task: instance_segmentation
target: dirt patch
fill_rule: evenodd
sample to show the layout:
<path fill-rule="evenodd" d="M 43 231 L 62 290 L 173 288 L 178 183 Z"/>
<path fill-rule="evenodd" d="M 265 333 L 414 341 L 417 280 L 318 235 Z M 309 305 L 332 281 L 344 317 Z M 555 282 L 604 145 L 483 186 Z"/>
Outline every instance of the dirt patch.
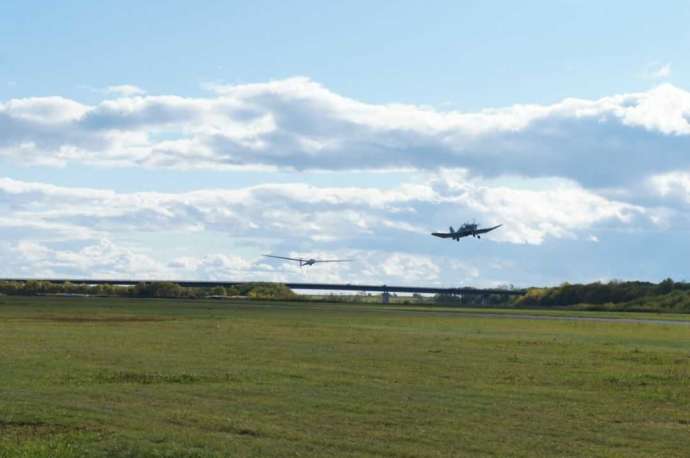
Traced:
<path fill-rule="evenodd" d="M 101 383 L 144 384 L 142 385 L 161 384 L 183 384 L 206 383 L 223 383 L 232 381 L 236 378 L 230 374 L 210 375 L 202 375 L 190 373 L 166 374 L 157 373 L 137 372 L 122 371 L 120 372 L 110 372 L 100 373 L 95 377 L 95 381 Z"/>
<path fill-rule="evenodd" d="M 174 318 L 154 317 L 130 316 L 97 317 L 78 316 L 43 316 L 39 317 L 32 317 L 32 320 L 57 322 L 72 323 L 126 323 L 149 322 L 153 322 L 174 321 Z"/>
<path fill-rule="evenodd" d="M 264 435 L 258 431 L 248 428 L 227 425 L 217 429 L 221 432 L 243 436 L 259 437 Z"/>
<path fill-rule="evenodd" d="M 77 429 L 62 425 L 30 421 L 10 421 L 0 420 L 0 435 L 7 437 L 13 437 L 17 439 L 25 439 L 35 437 L 41 437 L 70 432 Z"/>

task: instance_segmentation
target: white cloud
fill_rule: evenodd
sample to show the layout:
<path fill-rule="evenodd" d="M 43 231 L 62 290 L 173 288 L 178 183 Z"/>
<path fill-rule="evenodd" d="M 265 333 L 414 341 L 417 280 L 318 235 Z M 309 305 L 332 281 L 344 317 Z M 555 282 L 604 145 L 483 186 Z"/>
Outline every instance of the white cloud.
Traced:
<path fill-rule="evenodd" d="M 182 193 L 132 192 L 66 187 L 0 178 L 0 256 L 9 260 L 0 271 L 16 275 L 135 276 L 142 278 L 163 278 L 361 281 L 439 284 L 468 281 L 495 282 L 485 272 L 519 269 L 516 258 L 465 256 L 477 243 L 454 244 L 431 238 L 428 233 L 476 218 L 480 224 L 504 224 L 480 243 L 489 252 L 493 246 L 522 255 L 521 248 L 553 247 L 553 241 L 585 241 L 593 251 L 607 244 L 607 231 L 664 230 L 690 222 L 686 216 L 690 198 L 690 93 L 665 83 L 646 92 L 611 96 L 596 100 L 567 99 L 552 105 L 524 105 L 466 113 L 399 104 L 375 105 L 343 97 L 304 77 L 259 84 L 215 86 L 210 97 L 148 96 L 131 88 L 112 91 L 120 97 L 89 106 L 61 97 L 11 99 L 0 104 L 0 156 L 22 164 L 160 167 L 184 169 L 223 168 L 351 170 L 413 169 L 427 179 L 383 189 L 372 187 L 317 187 L 300 183 L 270 184 L 232 189 L 204 189 Z M 261 252 L 321 257 L 357 257 L 357 263 L 308 269 L 259 258 Z M 206 239 L 210 233 L 229 246 L 193 249 L 190 238 Z M 169 249 L 145 243 L 161 235 L 173 240 Z M 463 249 L 461 261 L 448 254 Z"/>
<path fill-rule="evenodd" d="M 74 101 L 61 97 L 32 97 L 34 98 L 14 99 L 10 100 L 4 104 L 0 104 L 0 113 L 5 114 L 9 120 L 31 122 L 33 127 L 59 125 L 77 121 L 89 111 L 89 107 Z"/>
<path fill-rule="evenodd" d="M 113 94 L 124 97 L 140 96 L 146 94 L 146 91 L 134 85 L 125 84 L 123 85 L 113 85 L 106 87 L 105 92 L 109 94 Z"/>
<path fill-rule="evenodd" d="M 152 279 L 165 278 L 169 277 L 160 263 L 148 256 L 116 245 L 106 239 L 92 241 L 78 248 L 66 249 L 51 248 L 48 244 L 26 240 L 20 240 L 14 244 L 5 243 L 0 246 L 0 253 L 6 261 L 0 269 L 0 273 L 5 277 L 25 276 L 30 277 L 56 278 L 65 277 L 110 278 L 131 278 Z"/>
<path fill-rule="evenodd" d="M 503 227 L 482 240 L 483 246 L 540 245 L 551 239 L 589 239 L 602 228 L 623 228 L 654 224 L 646 208 L 605 198 L 568 181 L 556 180 L 549 186 L 517 186 L 479 180 L 457 170 L 430 176 L 427 184 L 402 184 L 391 189 L 318 187 L 301 184 L 271 184 L 235 189 L 213 189 L 176 193 L 143 192 L 123 193 L 110 190 L 65 187 L 0 178 L 0 210 L 4 215 L 0 228 L 4 258 L 13 260 L 4 266 L 4 275 L 65 276 L 207 279 L 247 279 L 307 281 L 373 281 L 387 283 L 457 284 L 477 281 L 494 282 L 476 269 L 502 271 L 490 266 L 507 265 L 503 260 L 490 256 L 476 265 L 449 255 L 449 251 L 474 246 L 471 241 L 457 244 L 430 237 L 429 232 L 476 218 L 482 224 L 503 223 Z M 261 258 L 260 253 L 322 258 L 333 257 L 355 259 L 354 263 L 334 264 L 300 269 L 297 265 Z M 216 233 L 213 248 L 195 248 L 195 241 L 207 240 Z"/>
<path fill-rule="evenodd" d="M 649 69 L 648 74 L 650 78 L 655 79 L 664 79 L 670 77 L 671 73 L 671 63 L 666 63 L 664 64 L 653 64 Z"/>
<path fill-rule="evenodd" d="M 665 84 L 645 92 L 617 95 L 596 100 L 566 99 L 552 105 L 521 105 L 469 113 L 398 104 L 381 105 L 369 104 L 338 95 L 307 78 L 296 78 L 266 83 L 216 87 L 212 97 L 144 96 L 124 97 L 89 106 L 58 97 L 10 100 L 0 105 L 0 155 L 23 163 L 60 164 L 81 163 L 109 166 L 138 166 L 188 169 L 205 168 L 233 168 L 345 170 L 364 170 L 465 168 L 474 175 L 489 177 L 510 174 L 537 177 L 566 177 L 591 187 L 631 186 L 645 177 L 690 167 L 690 157 L 685 153 L 690 147 L 690 92 Z"/>
<path fill-rule="evenodd" d="M 433 282 L 438 280 L 440 269 L 429 256 L 416 256 L 403 253 L 396 253 L 384 259 L 382 263 L 375 268 L 381 269 L 386 276 L 398 278 L 407 281 L 414 281 L 422 278 L 429 282 Z"/>
<path fill-rule="evenodd" d="M 73 226 L 84 231 L 217 231 L 235 237 L 264 237 L 268 239 L 328 241 L 375 237 L 389 233 L 425 235 L 436 228 L 434 224 L 458 224 L 457 215 L 478 217 L 487 224 L 501 223 L 505 226 L 494 239 L 516 243 L 540 243 L 547 237 L 574 237 L 580 231 L 606 221 L 624 225 L 646 214 L 646 210 L 639 206 L 611 200 L 586 190 L 571 182 L 559 181 L 552 188 L 540 190 L 518 189 L 503 185 L 487 184 L 459 173 L 450 171 L 434 177 L 427 185 L 403 185 L 387 190 L 372 188 L 327 188 L 298 184 L 272 184 L 236 189 L 216 189 L 179 193 L 118 193 L 107 190 L 60 187 L 38 183 L 28 183 L 5 178 L 0 180 L 0 209 L 6 209 L 6 216 L 42 224 Z"/>
<path fill-rule="evenodd" d="M 679 171 L 650 177 L 649 183 L 657 194 L 664 197 L 671 196 L 675 196 L 685 198 L 690 202 L 690 172 L 685 172 Z"/>
<path fill-rule="evenodd" d="M 668 230 L 673 229 L 686 231 L 690 229 L 690 171 L 679 171 L 671 173 L 658 175 L 652 177 L 643 184 L 643 187 L 650 190 L 648 199 L 652 204 L 656 206 L 655 211 L 651 216 L 653 223 L 657 226 Z"/>
<path fill-rule="evenodd" d="M 494 239 L 517 243 L 542 243 L 546 237 L 567 238 L 575 237 L 576 233 L 600 222 L 615 221 L 624 225 L 634 219 L 646 215 L 646 209 L 639 206 L 610 200 L 586 190 L 571 182 L 553 182 L 549 188 L 540 190 L 526 189 L 518 189 L 499 185 L 489 186 L 470 180 L 457 179 L 446 173 L 434 182 L 434 186 L 445 198 L 445 203 L 454 203 L 460 208 L 464 207 L 491 218 L 487 223 L 494 224 L 503 223 L 508 229 L 503 228 L 494 235 Z"/>
<path fill-rule="evenodd" d="M 319 264 L 315 266 L 299 268 L 295 263 L 268 260 L 260 257 L 245 257 L 222 254 L 211 254 L 176 258 L 166 263 L 149 254 L 121 246 L 107 239 L 101 239 L 75 247 L 54 247 L 48 244 L 23 240 L 13 244 L 3 241 L 0 245 L 0 254 L 9 261 L 0 266 L 0 277 L 7 278 L 25 277 L 34 278 L 101 278 L 149 280 L 198 280 L 241 281 L 346 282 L 353 283 L 369 281 L 381 284 L 411 283 L 430 285 L 442 284 L 440 276 L 441 269 L 432 257 L 396 252 L 391 253 L 374 251 L 365 252 L 349 251 L 348 255 L 356 259 L 352 264 Z M 451 272 L 455 275 L 454 284 L 475 279 L 473 275 L 467 274 L 465 266 L 458 266 L 453 263 Z M 318 258 L 334 254 L 308 250 L 306 255 Z"/>

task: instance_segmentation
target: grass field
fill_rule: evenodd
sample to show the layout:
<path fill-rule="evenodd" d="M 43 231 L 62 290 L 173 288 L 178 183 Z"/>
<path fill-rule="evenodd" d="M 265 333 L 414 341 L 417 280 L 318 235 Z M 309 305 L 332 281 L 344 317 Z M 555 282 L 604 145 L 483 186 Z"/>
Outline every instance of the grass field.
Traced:
<path fill-rule="evenodd" d="M 551 319 L 532 320 L 513 310 L 482 317 L 479 311 L 433 310 L 365 306 L 75 298 L 0 298 L 0 457 L 11 456 L 594 456 L 688 456 L 690 449 L 690 325 L 688 316 L 675 316 L 676 323 L 644 323 L 562 320 L 563 316 L 617 317 L 613 314 L 551 312 Z M 646 314 L 625 314 L 625 318 L 655 318 Z"/>

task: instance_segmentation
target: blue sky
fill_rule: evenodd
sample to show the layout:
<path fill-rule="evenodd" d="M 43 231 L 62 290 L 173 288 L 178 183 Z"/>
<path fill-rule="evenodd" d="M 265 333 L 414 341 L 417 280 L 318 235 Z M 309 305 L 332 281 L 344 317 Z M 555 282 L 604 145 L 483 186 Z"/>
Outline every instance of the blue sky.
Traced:
<path fill-rule="evenodd" d="M 0 276 L 132 276 L 180 278 L 301 279 L 438 284 L 533 284 L 620 278 L 685 278 L 690 182 L 689 6 L 686 2 L 374 2 L 76 2 L 5 1 L 0 6 L 0 207 L 6 216 L 0 254 L 7 259 Z M 453 245 L 429 238 L 427 232 L 472 219 L 506 226 L 490 238 Z M 358 266 L 326 266 L 306 272 L 259 258 L 267 251 L 286 254 L 359 256 Z M 553 260 L 572 257 L 568 266 Z"/>
<path fill-rule="evenodd" d="M 690 6 L 687 2 L 561 1 L 546 2 L 414 1 L 283 2 L 271 1 L 233 2 L 150 1 L 54 2 L 8 0 L 0 5 L 0 76 L 5 82 L 0 88 L 0 98 L 57 94 L 86 101 L 98 99 L 90 90 L 122 82 L 134 84 L 156 94 L 200 95 L 203 82 L 247 83 L 305 75 L 341 94 L 372 103 L 401 102 L 453 107 L 468 110 L 519 103 L 552 103 L 566 96 L 591 98 L 648 88 L 645 76 L 650 65 L 673 62 L 673 82 L 689 78 L 690 66 L 686 58 L 690 32 L 686 26 L 690 18 Z"/>

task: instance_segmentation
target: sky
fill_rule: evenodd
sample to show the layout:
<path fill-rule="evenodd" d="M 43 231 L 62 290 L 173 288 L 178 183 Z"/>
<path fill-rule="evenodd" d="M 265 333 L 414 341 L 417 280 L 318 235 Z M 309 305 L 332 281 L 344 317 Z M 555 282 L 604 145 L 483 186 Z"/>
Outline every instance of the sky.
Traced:
<path fill-rule="evenodd" d="M 355 282 L 449 286 L 545 285 L 618 279 L 687 280 L 686 261 L 690 255 L 690 61 L 690 4 L 684 2 L 504 1 L 349 2 L 9 1 L 0 4 L 0 277 L 186 279 Z M 479 240 L 446 241 L 428 235 L 468 221 L 503 227 Z M 261 256 L 276 255 L 356 259 L 351 263 L 302 267 Z"/>

